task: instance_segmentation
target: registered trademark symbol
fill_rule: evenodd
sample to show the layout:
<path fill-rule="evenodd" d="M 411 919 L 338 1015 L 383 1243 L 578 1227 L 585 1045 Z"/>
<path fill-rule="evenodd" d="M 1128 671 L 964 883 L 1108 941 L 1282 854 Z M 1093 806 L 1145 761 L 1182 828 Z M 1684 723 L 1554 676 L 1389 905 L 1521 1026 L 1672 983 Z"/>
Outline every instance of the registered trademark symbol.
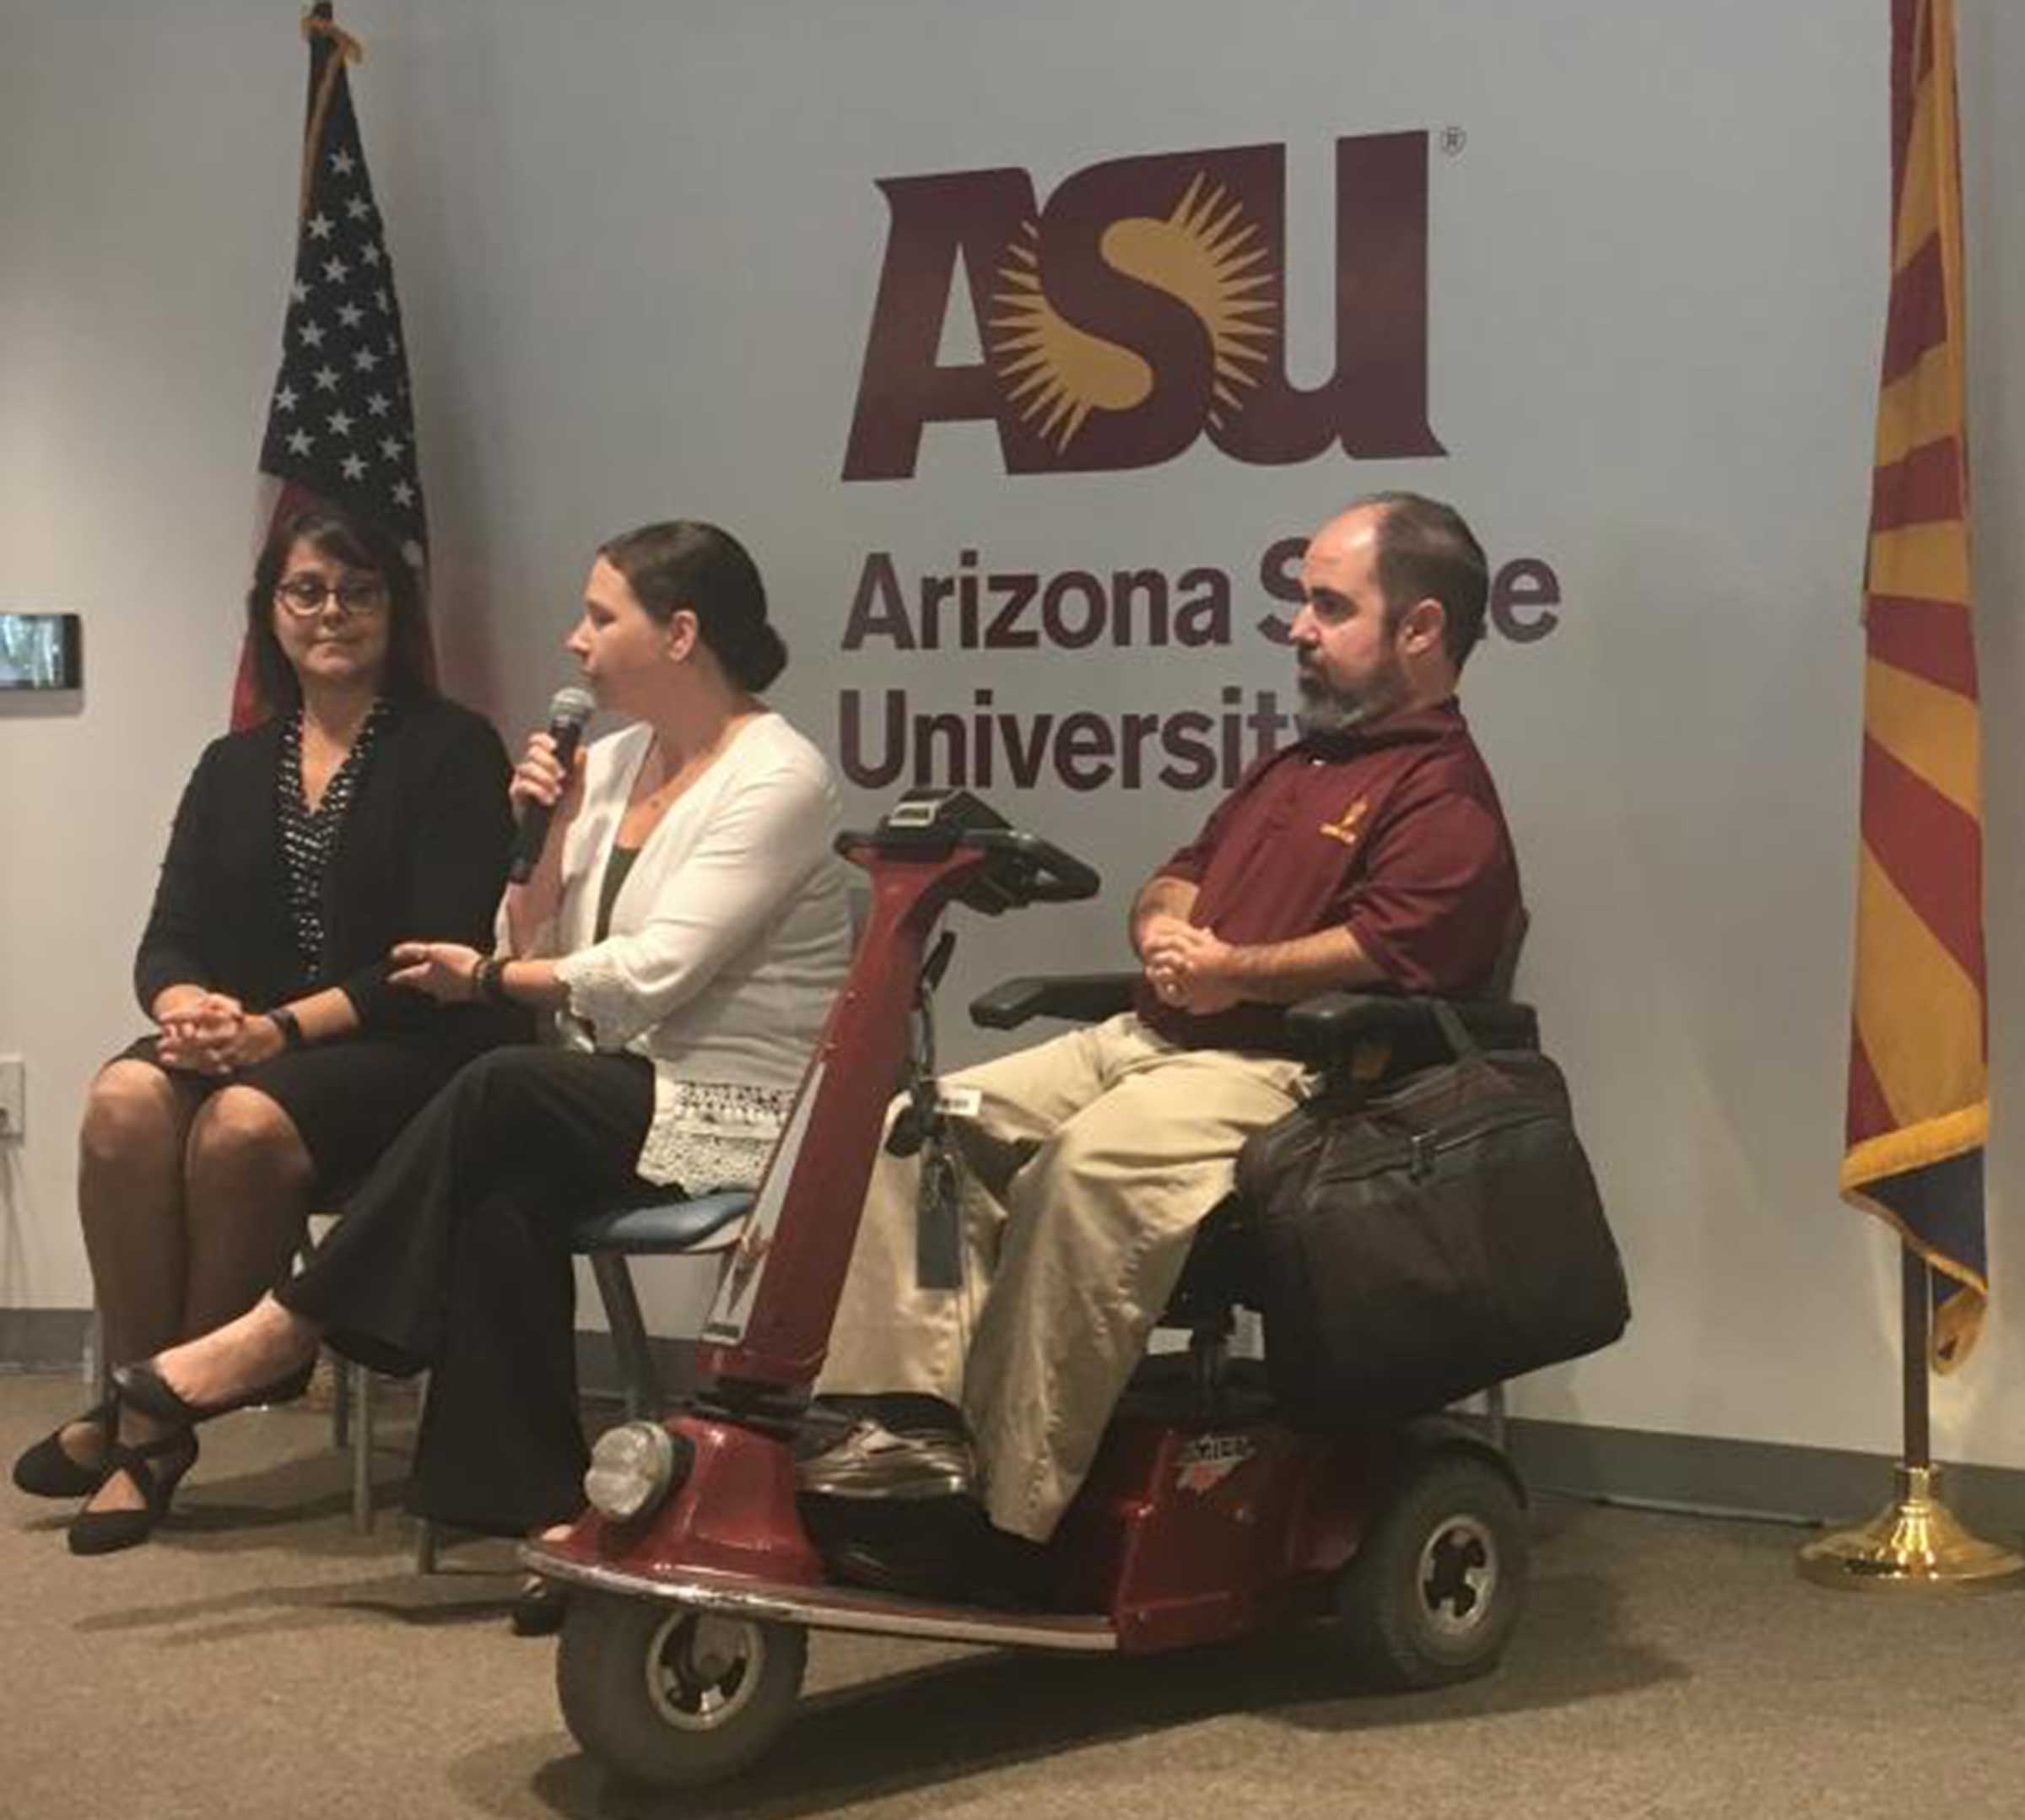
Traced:
<path fill-rule="evenodd" d="M 1466 143 L 1466 132 L 1459 126 L 1450 125 L 1443 129 L 1439 140 L 1440 149 L 1446 154 L 1452 157 L 1460 154 Z"/>

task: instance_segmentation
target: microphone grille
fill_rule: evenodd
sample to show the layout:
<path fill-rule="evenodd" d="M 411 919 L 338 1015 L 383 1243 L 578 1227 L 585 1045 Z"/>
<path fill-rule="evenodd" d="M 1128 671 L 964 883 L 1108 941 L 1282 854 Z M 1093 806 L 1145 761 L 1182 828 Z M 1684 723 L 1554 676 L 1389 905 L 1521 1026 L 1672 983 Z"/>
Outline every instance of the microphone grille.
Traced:
<path fill-rule="evenodd" d="M 582 726 L 596 710 L 596 699 L 588 690 L 575 686 L 566 686 L 558 690 L 552 699 L 549 710 L 550 724 Z"/>

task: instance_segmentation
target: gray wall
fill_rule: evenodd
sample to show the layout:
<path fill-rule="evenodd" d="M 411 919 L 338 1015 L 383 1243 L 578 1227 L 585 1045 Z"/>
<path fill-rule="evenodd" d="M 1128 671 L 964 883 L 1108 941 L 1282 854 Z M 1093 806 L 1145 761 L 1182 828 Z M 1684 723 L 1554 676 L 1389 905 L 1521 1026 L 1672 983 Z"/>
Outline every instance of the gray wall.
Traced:
<path fill-rule="evenodd" d="M 840 648 L 866 553 L 888 549 L 909 581 L 976 548 L 986 568 L 1224 567 L 1241 629 L 1261 613 L 1257 553 L 1369 485 L 1418 484 L 1461 501 L 1497 559 L 1546 559 L 1565 597 L 1552 637 L 1486 649 L 1465 692 L 1520 836 L 1536 930 L 1522 980 L 1570 1077 L 1635 1278 L 1637 1323 L 1613 1352 L 1516 1387 L 1515 1408 L 1534 1419 L 1873 1450 L 1895 1438 L 1895 1262 L 1886 1236 L 1837 1205 L 1860 669 L 1856 617 L 1885 272 L 1885 8 L 1880 0 L 1585 0 L 1199 6 L 546 6 L 374 1 L 343 13 L 369 46 L 354 85 L 412 337 L 447 681 L 516 735 L 566 672 L 556 648 L 597 537 L 669 510 L 721 517 L 758 550 L 797 656 L 777 699 L 828 743 L 846 689 L 967 711 L 980 683 L 1013 713 L 1216 708 L 1223 687 L 1286 688 L 1284 654 L 1249 632 L 1219 649 L 986 654 Z M 76 1109 L 92 1067 L 135 1027 L 124 975 L 179 785 L 224 712 L 292 230 L 303 58 L 290 6 L 0 3 L 0 607 L 84 613 L 89 685 L 74 712 L 0 711 L 0 1044 L 29 1058 L 27 1140 L 4 1153 L 0 1306 L 47 1310 L 89 1300 L 69 1178 Z M 1008 478 L 984 426 L 932 428 L 914 480 L 845 484 L 838 475 L 888 224 L 879 178 L 1018 165 L 1043 197 L 1082 166 L 1134 154 L 1272 142 L 1288 148 L 1290 359 L 1304 377 L 1327 365 L 1331 148 L 1340 135 L 1459 127 L 1463 145 L 1430 161 L 1430 411 L 1444 458 L 1247 467 L 1202 443 L 1164 467 L 1094 476 Z M 1996 0 L 1962 6 L 1988 799 L 1995 1097 L 1991 1223 L 2000 1296 L 1982 1353 L 1936 1397 L 1941 1450 L 1992 1466 L 2020 1466 L 2017 1142 L 2004 1115 L 2019 1082 L 2025 992 L 2004 912 L 2019 897 L 2019 589 L 2021 211 L 2017 129 L 1998 104 L 2025 78 L 2025 17 Z M 1046 785 L 994 797 L 1105 867 L 1104 905 L 967 930 L 948 1004 L 1001 971 L 1115 961 L 1131 884 L 1205 812 L 1206 793 Z M 677 1321 L 695 1284 L 669 1282 L 661 1310 Z"/>

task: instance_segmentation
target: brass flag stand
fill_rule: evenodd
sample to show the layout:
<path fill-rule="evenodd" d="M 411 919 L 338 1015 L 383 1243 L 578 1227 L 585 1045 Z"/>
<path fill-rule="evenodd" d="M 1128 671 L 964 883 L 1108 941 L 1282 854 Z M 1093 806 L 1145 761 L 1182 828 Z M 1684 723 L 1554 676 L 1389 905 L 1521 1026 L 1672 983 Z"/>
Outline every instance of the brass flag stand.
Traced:
<path fill-rule="evenodd" d="M 1928 1348 L 1930 1293 L 1926 1261 L 1910 1246 L 1902 1246 L 1904 1457 L 1895 1471 L 1895 1497 L 1867 1522 L 1812 1541 L 1800 1549 L 1796 1565 L 1802 1576 L 1818 1584 L 1845 1590 L 1870 1591 L 1916 1588 L 1960 1592 L 2012 1590 L 2025 1585 L 2025 1556 L 1974 1536 L 1956 1518 L 1939 1496 L 1940 1471 L 1930 1459 Z"/>

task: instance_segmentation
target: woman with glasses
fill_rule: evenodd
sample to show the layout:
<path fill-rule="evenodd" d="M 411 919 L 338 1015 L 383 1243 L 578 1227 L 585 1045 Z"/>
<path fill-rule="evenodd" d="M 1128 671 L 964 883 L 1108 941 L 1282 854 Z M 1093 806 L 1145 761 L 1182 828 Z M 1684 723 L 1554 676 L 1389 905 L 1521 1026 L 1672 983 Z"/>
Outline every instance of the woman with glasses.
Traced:
<path fill-rule="evenodd" d="M 210 744 L 184 790 L 135 966 L 137 993 L 156 1028 L 110 1062 L 92 1083 L 83 1123 L 78 1198 L 109 1365 L 135 1360 L 240 1314 L 282 1277 L 302 1238 L 305 1213 L 362 1176 L 416 1111 L 472 1055 L 526 1027 L 508 1007 L 443 1007 L 389 980 L 399 940 L 484 941 L 503 883 L 512 838 L 507 754 L 489 722 L 434 691 L 417 578 L 397 547 L 370 523 L 318 503 L 278 521 L 258 559 L 246 608 L 253 673 L 267 719 Z M 68 1532 L 73 1552 L 94 1554 L 132 1545 L 151 1532 L 197 1451 L 192 1431 L 156 1423 L 111 1399 L 65 1424 L 18 1459 L 14 1480 L 31 1493 L 88 1499 Z M 306 1365 L 273 1394 L 300 1394 Z"/>

